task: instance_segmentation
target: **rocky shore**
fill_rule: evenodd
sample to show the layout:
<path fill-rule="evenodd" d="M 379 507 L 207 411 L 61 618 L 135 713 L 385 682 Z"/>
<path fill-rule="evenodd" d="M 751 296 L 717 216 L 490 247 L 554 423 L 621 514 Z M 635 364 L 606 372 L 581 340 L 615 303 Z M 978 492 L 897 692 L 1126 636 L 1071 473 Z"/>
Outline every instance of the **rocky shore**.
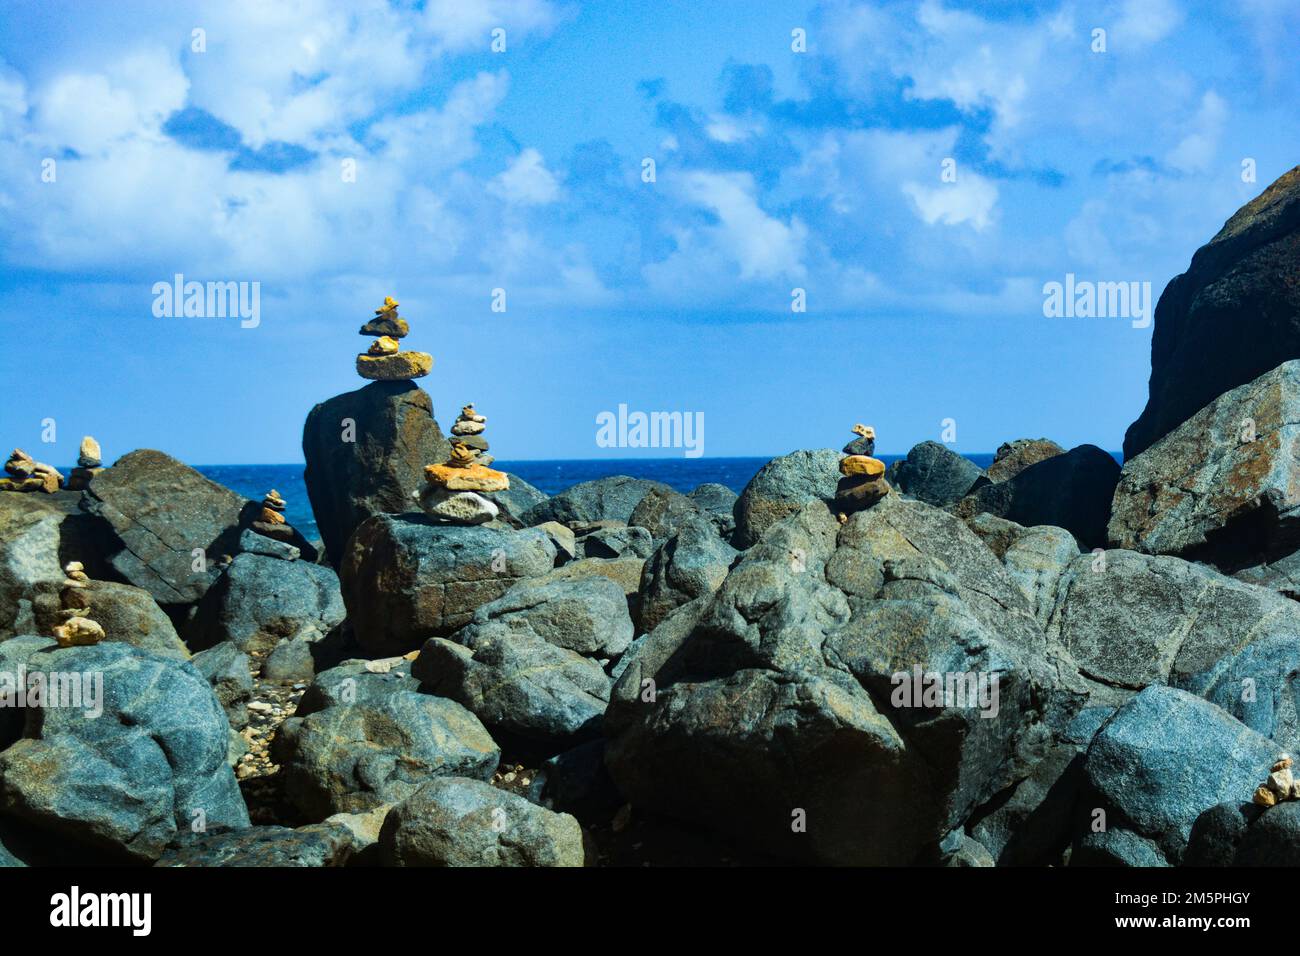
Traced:
<path fill-rule="evenodd" d="M 491 466 L 485 416 L 466 403 L 445 437 L 427 394 L 412 381 L 431 372 L 432 356 L 398 347 L 411 328 L 390 298 L 360 330 L 374 341 L 355 361 L 367 385 L 316 405 L 303 427 L 306 484 L 323 540 L 310 543 L 286 523 L 279 492 L 248 501 L 160 451 L 132 450 L 107 466 L 89 436 L 71 478 L 15 449 L 0 491 L 0 865 L 127 863 L 162 866 L 727 865 L 1139 866 L 1300 864 L 1300 793 L 1290 760 L 1300 744 L 1300 289 L 1293 252 L 1300 241 L 1300 171 L 1290 172 L 1237 214 L 1168 287 L 1157 308 L 1150 404 L 1130 431 L 1123 468 L 1093 444 L 1066 449 L 1045 438 L 1009 439 L 985 471 L 938 442 L 923 442 L 889 469 L 875 457 L 876 428 L 858 423 L 845 447 L 798 450 L 768 462 L 738 496 L 715 484 L 687 493 L 624 475 L 580 484 L 552 497 Z M 1226 359 L 1203 375 L 1205 355 Z"/>

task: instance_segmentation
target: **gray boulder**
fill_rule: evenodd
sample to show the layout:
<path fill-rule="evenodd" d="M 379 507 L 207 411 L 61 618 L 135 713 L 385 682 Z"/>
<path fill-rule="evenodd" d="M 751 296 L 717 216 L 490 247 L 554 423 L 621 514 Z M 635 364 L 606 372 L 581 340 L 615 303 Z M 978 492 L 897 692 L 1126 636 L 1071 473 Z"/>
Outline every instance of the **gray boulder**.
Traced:
<path fill-rule="evenodd" d="M 575 545 L 581 556 L 587 558 L 610 559 L 632 557 L 644 560 L 649 557 L 654 547 L 651 534 L 646 528 L 621 525 L 616 527 L 602 527 L 576 537 Z"/>
<path fill-rule="evenodd" d="M 1300 249 L 1300 169 L 1292 169 L 1236 212 L 1211 241 L 1196 252 L 1187 272 L 1172 279 L 1155 308 L 1148 404 L 1125 436 L 1124 451 L 1126 461 L 1141 454 L 1220 395 L 1257 378 L 1283 361 L 1300 358 L 1300 294 L 1295 253 Z"/>
<path fill-rule="evenodd" d="M 1181 863 L 1195 821 L 1207 809 L 1225 801 L 1247 801 L 1282 752 L 1277 744 L 1247 728 L 1220 708 L 1187 692 L 1159 685 L 1146 688 L 1121 707 L 1096 735 L 1087 752 L 1083 767 L 1088 788 L 1081 799 L 1081 809 L 1092 820 L 1095 809 L 1105 811 L 1106 830 L 1127 830 L 1153 844 L 1168 863 Z"/>
<path fill-rule="evenodd" d="M 509 531 L 483 527 L 458 527 L 438 525 L 418 515 L 379 515 L 365 522 L 354 534 L 340 571 L 344 599 L 358 644 L 371 655 L 400 654 L 416 648 L 431 636 L 449 636 L 469 621 L 477 608 L 501 596 L 522 579 L 544 574 L 554 567 L 556 550 L 549 536 L 542 530 Z"/>
<path fill-rule="evenodd" d="M 891 465 L 889 480 L 897 489 L 908 495 L 933 505 L 942 507 L 956 502 L 968 493 L 975 482 L 982 474 L 982 470 L 968 459 L 938 442 L 927 441 L 914 446 L 905 458 Z"/>
<path fill-rule="evenodd" d="M 656 543 L 666 540 L 685 522 L 703 516 L 698 504 L 687 496 L 673 490 L 651 489 L 640 501 L 628 520 L 630 525 L 645 529 Z"/>
<path fill-rule="evenodd" d="M 115 538 L 109 560 L 114 570 L 129 583 L 146 589 L 165 609 L 197 603 L 219 575 L 218 562 L 222 555 L 238 553 L 241 530 L 256 517 L 258 506 L 160 451 L 139 450 L 129 453 L 93 479 L 83 499 L 82 508 L 110 524 Z M 195 570 L 197 549 L 201 554 L 200 570 Z"/>
<path fill-rule="evenodd" d="M 302 555 L 301 549 L 290 543 L 265 536 L 249 528 L 242 532 L 239 541 L 240 552 L 262 555 L 288 561 L 298 560 Z"/>
<path fill-rule="evenodd" d="M 567 814 L 556 813 L 478 780 L 449 777 L 428 782 L 392 809 L 383 824 L 379 844 L 382 861 L 389 866 L 496 866 L 523 867 L 583 866 L 585 858 L 582 830 L 577 821 Z"/>
<path fill-rule="evenodd" d="M 450 775 L 490 778 L 499 761 L 500 750 L 476 717 L 454 701 L 419 692 L 408 673 L 371 673 L 364 664 L 349 664 L 328 671 L 317 681 L 322 685 L 310 699 L 305 694 L 296 715 L 283 722 L 273 743 L 273 756 L 282 766 L 284 795 L 309 820 L 320 821 L 335 813 L 360 813 L 402 799 L 431 777 Z"/>
<path fill-rule="evenodd" d="M 715 483 L 704 483 L 692 490 L 688 496 L 702 512 L 706 514 L 715 525 L 720 536 L 729 541 L 735 529 L 734 508 L 739 495 L 723 484 Z"/>
<path fill-rule="evenodd" d="M 704 595 L 713 593 L 721 584 L 738 552 L 717 535 L 715 526 L 701 515 L 682 523 L 673 534 L 657 548 L 645 565 L 638 594 L 639 624 L 641 632 L 651 631 L 674 609 Z"/>
<path fill-rule="evenodd" d="M 154 865 L 160 867 L 245 867 L 268 868 L 297 867 L 338 867 L 346 865 L 353 854 L 353 836 L 348 828 L 340 824 L 327 822 L 304 826 L 296 829 L 271 825 L 250 827 L 242 830 L 183 835 L 167 849 Z"/>
<path fill-rule="evenodd" d="M 1287 801 L 1263 811 L 1251 822 L 1241 837 L 1231 864 L 1237 867 L 1295 867 L 1300 865 L 1300 802 Z"/>
<path fill-rule="evenodd" d="M 1053 441 L 1045 438 L 1037 439 L 1018 439 L 1004 443 L 996 450 L 994 460 L 985 473 L 984 479 L 990 483 L 996 483 L 1008 480 L 1030 466 L 1046 459 L 1065 453 L 1065 449 Z"/>
<path fill-rule="evenodd" d="M 86 612 L 79 615 L 93 619 L 104 629 L 105 640 L 125 643 L 150 652 L 183 660 L 189 658 L 189 651 L 179 637 L 171 620 L 145 589 L 115 582 L 92 580 L 78 586 L 65 585 L 56 592 L 50 591 L 37 595 L 32 602 L 34 620 L 40 632 L 48 634 L 63 621 L 66 613 L 74 610 Z"/>
<path fill-rule="evenodd" d="M 88 720 L 86 708 L 43 706 L 29 716 L 24 737 L 0 753 L 0 810 L 30 826 L 86 847 L 140 861 L 155 861 L 178 832 L 203 828 L 246 827 L 249 822 L 243 799 L 227 761 L 229 721 L 205 679 L 191 664 L 151 654 L 118 642 L 93 646 L 38 651 L 27 658 L 28 667 L 49 673 L 76 674 L 99 680 L 101 716 Z"/>
<path fill-rule="evenodd" d="M 189 642 L 192 647 L 206 648 L 227 640 L 243 651 L 260 655 L 268 654 L 281 640 L 297 638 L 318 641 L 346 616 L 338 578 L 331 568 L 303 561 L 288 562 L 258 554 L 243 553 L 236 556 L 203 598 L 190 625 Z"/>
<path fill-rule="evenodd" d="M 509 634 L 524 633 L 541 638 L 551 644 L 589 657 L 602 658 L 616 657 L 626 649 L 633 636 L 633 625 L 627 611 L 627 603 L 621 588 L 608 578 L 595 576 L 578 580 L 540 582 L 534 579 L 521 581 L 500 598 L 477 609 L 467 630 L 500 630 L 505 640 Z"/>
<path fill-rule="evenodd" d="M 1204 811 L 1194 822 L 1183 859 L 1185 867 L 1234 866 L 1237 850 L 1250 825 L 1264 812 L 1264 808 L 1251 802 L 1236 800 L 1217 804 Z M 1289 807 L 1295 804 L 1282 804 Z"/>
<path fill-rule="evenodd" d="M 987 512 L 1025 526 L 1051 525 L 1067 529 L 1087 548 L 1105 546 L 1111 502 L 1120 473 L 1120 466 L 1109 454 L 1093 445 L 1081 445 L 1064 454 L 1047 458 L 1026 468 L 1007 481 L 979 486 L 953 506 L 954 513 L 967 519 L 980 512 Z"/>
<path fill-rule="evenodd" d="M 504 491 L 480 493 L 486 498 L 496 504 L 500 512 L 500 518 L 514 528 L 526 527 L 524 516 L 528 511 L 548 500 L 549 496 L 513 473 L 507 472 L 510 487 Z"/>
<path fill-rule="evenodd" d="M 563 524 L 612 520 L 628 523 L 634 510 L 649 490 L 671 491 L 670 487 L 659 482 L 622 476 L 612 476 L 578 484 L 528 509 L 521 519 L 526 526 L 534 526 L 547 521 L 557 521 Z"/>
<path fill-rule="evenodd" d="M 1288 361 L 1256 379 L 1222 394 L 1125 464 L 1115 494 L 1108 536 L 1119 547 L 1212 562 L 1227 571 L 1292 554 L 1300 543 L 1300 486 L 1294 480 L 1295 459 L 1300 452 L 1300 361 Z"/>
<path fill-rule="evenodd" d="M 219 702 L 225 711 L 232 727 L 242 729 L 248 722 L 247 703 L 251 700 L 254 687 L 249 658 L 231 642 L 221 642 L 209 649 L 195 654 L 191 659 L 191 663 L 210 684 Z"/>
<path fill-rule="evenodd" d="M 304 477 L 313 511 L 328 556 L 338 568 L 352 532 L 367 519 L 378 514 L 410 511 L 412 492 L 424 485 L 423 466 L 445 460 L 451 450 L 436 421 L 430 396 L 411 381 L 375 382 L 317 404 L 307 416 L 303 429 Z"/>
<path fill-rule="evenodd" d="M 737 500 L 734 510 L 736 529 L 733 543 L 742 550 L 755 544 L 769 527 L 801 509 L 811 501 L 833 501 L 840 476 L 838 466 L 840 455 L 832 449 L 798 451 L 769 461 L 746 486 Z"/>

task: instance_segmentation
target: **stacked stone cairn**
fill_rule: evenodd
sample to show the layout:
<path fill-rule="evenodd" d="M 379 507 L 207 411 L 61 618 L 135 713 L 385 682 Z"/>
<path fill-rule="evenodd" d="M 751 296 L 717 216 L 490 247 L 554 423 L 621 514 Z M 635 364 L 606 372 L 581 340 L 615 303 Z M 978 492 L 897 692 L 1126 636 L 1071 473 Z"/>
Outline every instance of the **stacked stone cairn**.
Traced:
<path fill-rule="evenodd" d="M 262 501 L 259 516 L 251 525 L 252 530 L 268 538 L 292 544 L 297 538 L 297 534 L 284 516 L 286 502 L 275 488 L 267 492 Z"/>
<path fill-rule="evenodd" d="M 80 445 L 77 465 L 71 472 L 66 487 L 70 490 L 84 490 L 95 476 L 104 470 L 102 466 L 101 450 L 97 441 L 91 436 L 84 436 Z"/>
<path fill-rule="evenodd" d="M 875 449 L 875 429 L 858 423 L 852 430 L 857 437 L 845 446 L 839 464 L 842 477 L 837 486 L 835 498 L 835 509 L 840 523 L 847 521 L 849 515 L 869 508 L 892 491 L 884 476 L 886 468 L 885 464 L 872 456 Z"/>
<path fill-rule="evenodd" d="M 498 517 L 499 511 L 497 504 L 478 493 L 503 491 L 509 488 L 509 476 L 486 466 L 494 459 L 483 454 L 489 446 L 482 435 L 487 418 L 476 413 L 471 403 L 464 407 L 452 431 L 450 456 L 445 463 L 428 465 L 425 469 L 426 486 L 415 493 L 421 508 L 431 517 L 443 523 L 463 525 L 485 524 Z"/>
<path fill-rule="evenodd" d="M 356 361 L 357 372 L 363 378 L 379 381 L 405 381 L 429 375 L 434 359 L 427 353 L 412 351 L 401 351 L 398 340 L 409 334 L 409 324 L 397 314 L 398 302 L 390 296 L 385 298 L 383 305 L 375 311 L 375 316 L 359 330 L 362 335 L 376 337 L 366 352 L 358 355 Z"/>
<path fill-rule="evenodd" d="M 1291 769 L 1293 762 L 1288 755 L 1284 754 L 1272 767 L 1270 773 L 1264 783 L 1257 788 L 1253 795 L 1253 803 L 1265 807 L 1272 807 L 1281 802 L 1300 799 L 1300 780 L 1296 780 Z"/>
<path fill-rule="evenodd" d="M 61 647 L 84 646 L 99 644 L 106 636 L 103 627 L 89 616 L 90 612 L 83 597 L 78 596 L 78 592 L 84 589 L 89 580 L 81 562 L 71 561 L 64 567 L 66 577 L 60 599 L 62 610 L 58 611 L 59 624 L 53 628 L 53 636 Z"/>
<path fill-rule="evenodd" d="M 21 492 L 40 491 L 51 493 L 57 492 L 65 483 L 64 476 L 56 469 L 49 465 L 35 460 L 20 449 L 15 448 L 3 467 L 8 476 L 0 480 L 0 490 L 17 491 Z"/>

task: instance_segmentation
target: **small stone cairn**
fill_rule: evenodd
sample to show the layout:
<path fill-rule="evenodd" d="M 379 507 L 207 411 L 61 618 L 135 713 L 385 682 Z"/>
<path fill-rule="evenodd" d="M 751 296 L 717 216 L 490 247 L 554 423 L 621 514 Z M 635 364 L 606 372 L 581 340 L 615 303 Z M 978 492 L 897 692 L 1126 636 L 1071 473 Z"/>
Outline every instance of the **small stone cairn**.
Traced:
<path fill-rule="evenodd" d="M 90 617 L 90 612 L 82 592 L 90 580 L 81 562 L 73 561 L 64 566 L 65 579 L 60 598 L 62 609 L 57 612 L 60 623 L 53 628 L 53 636 L 61 647 L 86 646 L 97 644 L 104 640 L 106 636 L 102 625 Z"/>
<path fill-rule="evenodd" d="M 399 341 L 409 333 L 409 324 L 397 314 L 398 302 L 390 296 L 385 298 L 383 305 L 375 311 L 375 316 L 358 330 L 362 336 L 376 336 L 367 351 L 356 356 L 356 370 L 361 377 L 377 381 L 405 381 L 429 375 L 433 364 L 433 357 L 428 353 L 413 351 L 401 351 Z"/>
<path fill-rule="evenodd" d="M 3 467 L 8 477 L 0 479 L 0 490 L 24 492 L 41 491 L 48 493 L 57 492 L 65 483 L 64 476 L 52 466 L 35 460 L 20 449 L 15 448 Z"/>
<path fill-rule="evenodd" d="M 1265 807 L 1272 807 L 1281 802 L 1300 799 L 1300 780 L 1296 780 L 1291 769 L 1293 762 L 1289 755 L 1283 754 L 1281 758 L 1273 765 L 1268 777 L 1253 793 L 1253 803 Z"/>
<path fill-rule="evenodd" d="M 92 436 L 84 436 L 80 445 L 77 465 L 71 472 L 66 487 L 70 490 L 84 490 L 95 476 L 104 470 L 102 466 L 102 453 L 98 442 Z"/>
<path fill-rule="evenodd" d="M 845 446 L 839 464 L 842 477 L 837 486 L 835 498 L 835 508 L 839 522 L 846 523 L 850 514 L 870 508 L 893 490 L 884 477 L 886 465 L 872 456 L 875 448 L 875 429 L 858 423 L 852 430 L 857 437 Z"/>
<path fill-rule="evenodd" d="M 431 517 L 443 523 L 463 525 L 477 525 L 493 521 L 499 514 L 499 506 L 477 492 L 505 491 L 509 488 L 509 476 L 486 466 L 494 459 L 484 455 L 489 445 L 482 436 L 486 421 L 485 417 L 476 413 L 471 403 L 465 406 L 452 429 L 451 452 L 447 462 L 425 466 L 426 486 L 414 493 L 421 507 Z"/>

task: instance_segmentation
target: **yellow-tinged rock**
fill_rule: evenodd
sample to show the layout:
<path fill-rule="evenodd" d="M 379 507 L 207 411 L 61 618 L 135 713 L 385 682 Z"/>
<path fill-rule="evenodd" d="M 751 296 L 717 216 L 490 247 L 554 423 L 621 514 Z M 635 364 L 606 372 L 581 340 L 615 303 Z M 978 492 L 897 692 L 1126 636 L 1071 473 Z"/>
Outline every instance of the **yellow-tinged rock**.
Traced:
<path fill-rule="evenodd" d="M 482 491 L 487 492 L 508 490 L 509 480 L 506 474 L 475 463 L 467 467 L 459 467 L 449 464 L 432 464 L 425 467 L 425 476 L 427 481 L 453 491 Z"/>
<path fill-rule="evenodd" d="M 461 442 L 453 441 L 451 445 L 451 451 L 449 459 L 445 464 L 458 468 L 467 468 L 473 466 L 479 453 L 477 450 Z"/>
<path fill-rule="evenodd" d="M 263 507 L 259 517 L 260 521 L 270 524 L 285 524 L 286 520 L 284 516 L 277 511 L 267 507 Z"/>
<path fill-rule="evenodd" d="M 1267 786 L 1259 786 L 1254 793 L 1252 799 L 1255 804 L 1265 807 L 1273 807 L 1278 803 L 1277 796 Z"/>
<path fill-rule="evenodd" d="M 875 439 L 876 435 L 874 427 L 858 423 L 853 426 L 852 431 L 855 434 L 863 438 Z"/>
<path fill-rule="evenodd" d="M 395 310 L 399 304 L 392 296 L 385 296 L 382 307 L 374 311 L 377 316 Z"/>
<path fill-rule="evenodd" d="M 54 628 L 54 636 L 61 647 L 84 646 L 97 644 L 105 638 L 105 633 L 101 625 L 90 619 L 83 617 L 71 617 L 67 622 Z"/>
<path fill-rule="evenodd" d="M 1283 754 L 1279 760 L 1271 767 L 1271 772 L 1292 768 L 1293 762 L 1289 755 Z"/>
<path fill-rule="evenodd" d="M 367 354 L 372 355 L 388 355 L 397 353 L 400 348 L 398 341 L 390 336 L 379 336 L 370 346 Z"/>
<path fill-rule="evenodd" d="M 380 355 L 358 354 L 356 361 L 356 368 L 359 375 L 369 380 L 390 381 L 410 380 L 428 375 L 433 365 L 433 358 L 430 354 L 416 351 L 401 351 L 388 355 Z"/>
<path fill-rule="evenodd" d="M 840 471 L 845 476 L 863 475 L 874 478 L 884 474 L 886 467 L 883 462 L 865 455 L 850 455 L 840 460 Z"/>

